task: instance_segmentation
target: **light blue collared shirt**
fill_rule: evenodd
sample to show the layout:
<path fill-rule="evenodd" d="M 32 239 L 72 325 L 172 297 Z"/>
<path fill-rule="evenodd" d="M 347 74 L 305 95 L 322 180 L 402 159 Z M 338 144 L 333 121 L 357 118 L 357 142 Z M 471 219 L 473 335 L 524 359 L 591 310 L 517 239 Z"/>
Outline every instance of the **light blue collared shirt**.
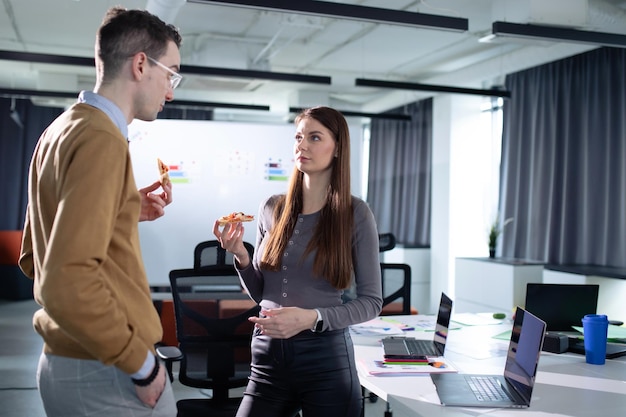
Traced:
<path fill-rule="evenodd" d="M 126 139 L 128 136 L 128 126 L 124 115 L 122 111 L 118 106 L 108 99 L 91 91 L 82 90 L 79 95 L 78 100 L 79 103 L 84 103 L 99 109 L 109 116 L 110 118 L 119 129 Z"/>

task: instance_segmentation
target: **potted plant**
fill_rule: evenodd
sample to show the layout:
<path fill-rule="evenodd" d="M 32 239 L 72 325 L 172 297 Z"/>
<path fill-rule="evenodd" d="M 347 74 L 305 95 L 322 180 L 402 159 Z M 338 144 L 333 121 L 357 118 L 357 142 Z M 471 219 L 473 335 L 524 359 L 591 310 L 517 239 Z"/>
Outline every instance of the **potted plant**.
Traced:
<path fill-rule="evenodd" d="M 504 227 L 509 223 L 513 221 L 513 218 L 507 218 L 503 223 L 501 227 L 498 215 L 491 225 L 488 236 L 489 254 L 489 258 L 494 258 L 497 244 L 498 237 L 502 232 Z"/>

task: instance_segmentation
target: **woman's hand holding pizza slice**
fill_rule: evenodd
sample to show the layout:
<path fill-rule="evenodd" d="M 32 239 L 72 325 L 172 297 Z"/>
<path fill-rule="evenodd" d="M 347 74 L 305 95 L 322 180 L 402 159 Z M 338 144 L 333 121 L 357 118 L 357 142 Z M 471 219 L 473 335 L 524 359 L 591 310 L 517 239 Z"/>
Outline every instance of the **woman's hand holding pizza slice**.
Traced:
<path fill-rule="evenodd" d="M 233 253 L 240 267 L 244 268 L 248 266 L 251 260 L 243 243 L 243 236 L 244 230 L 242 226 L 242 222 L 248 222 L 254 220 L 254 216 L 246 214 L 242 212 L 235 212 L 221 217 L 215 221 L 213 231 L 214 234 L 224 249 Z M 220 232 L 220 226 L 228 226 L 221 230 Z"/>

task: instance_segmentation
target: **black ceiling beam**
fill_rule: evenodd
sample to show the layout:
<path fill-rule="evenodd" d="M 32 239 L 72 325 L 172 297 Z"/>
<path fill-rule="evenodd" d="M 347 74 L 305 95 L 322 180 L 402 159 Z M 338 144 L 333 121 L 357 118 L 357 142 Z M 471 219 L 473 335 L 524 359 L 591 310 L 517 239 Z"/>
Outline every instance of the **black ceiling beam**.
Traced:
<path fill-rule="evenodd" d="M 50 91 L 46 90 L 36 90 L 18 89 L 14 89 L 0 88 L 0 96 L 15 97 L 22 97 L 27 98 L 35 96 L 38 97 L 64 98 L 69 99 L 77 99 L 79 93 L 78 91 L 74 92 Z"/>
<path fill-rule="evenodd" d="M 346 117 L 362 117 L 380 119 L 386 119 L 395 120 L 408 121 L 412 120 L 411 116 L 403 114 L 385 113 L 371 113 L 363 112 L 347 111 L 336 109 Z M 290 113 L 299 113 L 305 108 L 297 107 L 290 107 L 289 110 Z"/>
<path fill-rule="evenodd" d="M 210 76 L 221 76 L 231 78 L 261 79 L 266 80 L 315 84 L 331 85 L 331 77 L 327 76 L 322 76 L 308 75 L 252 70 L 231 69 L 227 68 L 181 65 L 180 73 L 184 76 L 187 74 Z"/>
<path fill-rule="evenodd" d="M 95 62 L 94 57 L 90 58 L 47 54 L 0 50 L 0 60 L 4 60 L 41 63 L 67 65 L 95 67 Z"/>
<path fill-rule="evenodd" d="M 181 70 L 182 75 L 189 74 L 208 76 L 220 76 L 232 78 L 238 78 L 257 79 L 288 82 L 296 82 L 301 83 L 331 85 L 331 77 L 325 76 L 306 75 L 264 71 L 233 69 L 226 68 L 182 65 Z M 0 50 L 0 60 L 4 60 L 63 65 L 84 66 L 95 68 L 94 58 L 90 58 L 58 55 L 34 53 L 15 51 L 6 51 Z"/>
<path fill-rule="evenodd" d="M 282 12 L 289 12 L 327 17 L 379 23 L 401 25 L 422 28 L 463 32 L 468 30 L 468 19 L 390 9 L 312 0 L 225 0 L 221 1 L 205 0 L 186 0 L 191 3 L 195 3 L 245 7 Z"/>
<path fill-rule="evenodd" d="M 175 100 L 165 104 L 166 106 L 179 107 L 219 108 L 238 109 L 248 110 L 269 111 L 271 106 L 265 105 L 254 105 L 230 103 L 225 103 L 187 100 Z M 78 95 L 78 92 L 49 91 L 41 90 L 11 89 L 0 88 L 0 96 L 13 97 L 21 97 L 25 98 L 36 97 L 43 97 L 71 99 L 77 99 Z"/>
<path fill-rule="evenodd" d="M 165 105 L 166 107 L 170 106 L 175 107 L 197 107 L 208 108 L 206 107 L 215 108 L 239 109 L 246 110 L 270 111 L 270 105 L 253 105 L 230 103 L 206 102 L 202 101 L 180 100 L 176 99 L 171 102 L 167 102 Z"/>
<path fill-rule="evenodd" d="M 569 42 L 626 48 L 626 35 L 611 33 L 580 30 L 567 28 L 530 24 L 521 24 L 498 21 L 492 22 L 492 34 L 498 37 L 523 38 L 527 39 Z"/>
<path fill-rule="evenodd" d="M 398 82 L 358 78 L 354 80 L 356 86 L 411 90 L 420 91 L 465 94 L 498 97 L 510 98 L 511 94 L 509 90 L 489 89 L 476 89 L 459 87 L 423 84 L 404 82 Z"/>

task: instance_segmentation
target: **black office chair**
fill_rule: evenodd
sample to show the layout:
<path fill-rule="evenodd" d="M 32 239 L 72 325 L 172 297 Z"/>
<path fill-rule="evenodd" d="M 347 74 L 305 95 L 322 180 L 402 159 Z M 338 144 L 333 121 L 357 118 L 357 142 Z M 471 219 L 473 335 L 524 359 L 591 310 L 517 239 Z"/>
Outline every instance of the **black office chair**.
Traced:
<path fill-rule="evenodd" d="M 407 264 L 388 263 L 380 262 L 383 297 L 383 307 L 380 315 L 396 315 L 401 314 L 405 315 L 412 314 L 418 314 L 417 310 L 411 306 L 411 267 Z M 379 253 L 381 253 L 394 249 L 396 245 L 396 237 L 391 233 L 383 233 L 379 235 Z M 399 277 L 401 284 L 398 289 L 387 295 L 384 287 L 391 281 L 396 281 Z M 379 398 L 373 393 L 368 393 L 366 389 L 362 387 L 363 400 L 368 399 L 371 403 L 376 402 Z M 387 407 L 384 413 L 384 417 L 392 417 L 392 412 L 387 402 Z M 402 298 L 401 302 L 397 301 Z M 362 416 L 365 414 L 363 410 Z"/>
<path fill-rule="evenodd" d="M 396 315 L 400 314 L 405 315 L 414 314 L 418 314 L 417 310 L 411 306 L 411 269 L 408 264 L 390 263 L 380 262 L 383 294 L 383 309 L 380 314 L 383 315 Z M 391 233 L 381 233 L 379 236 L 379 252 L 382 253 L 394 249 L 396 245 L 396 237 Z M 400 282 L 398 289 L 387 295 L 385 286 L 389 286 L 390 281 Z"/>
<path fill-rule="evenodd" d="M 388 251 L 394 249 L 396 245 L 396 240 L 395 236 L 391 233 L 383 233 L 378 235 L 379 237 L 379 251 L 380 253 Z"/>
<path fill-rule="evenodd" d="M 380 263 L 381 270 L 383 295 L 383 307 L 380 315 L 403 315 L 418 314 L 417 310 L 411 306 L 411 269 L 408 264 L 388 263 Z M 385 295 L 385 287 L 389 285 L 390 281 L 395 281 L 400 279 L 401 286 L 392 293 Z"/>
<path fill-rule="evenodd" d="M 173 361 L 180 361 L 178 377 L 179 382 L 186 386 L 212 390 L 212 398 L 199 398 L 181 399 L 177 401 L 178 417 L 197 417 L 201 416 L 230 417 L 234 416 L 241 400 L 241 396 L 231 396 L 230 389 L 246 386 L 250 372 L 250 345 L 253 326 L 247 319 L 258 314 L 260 307 L 239 290 L 225 290 L 223 286 L 215 284 L 216 278 L 237 275 L 233 267 L 226 267 L 206 269 L 181 269 L 171 271 L 169 275 L 172 292 L 178 345 L 178 350 L 171 347 L 160 347 L 156 350 L 166 362 L 171 379 L 174 378 L 171 365 Z M 228 300 L 239 303 L 236 309 L 228 309 Z M 243 302 L 247 307 L 241 307 Z"/>
<path fill-rule="evenodd" d="M 205 268 L 212 268 L 217 266 L 232 265 L 234 264 L 233 255 L 222 248 L 218 240 L 210 240 L 198 243 L 194 249 L 194 269 Z M 252 260 L 254 252 L 254 246 L 247 242 L 243 242 Z"/>

